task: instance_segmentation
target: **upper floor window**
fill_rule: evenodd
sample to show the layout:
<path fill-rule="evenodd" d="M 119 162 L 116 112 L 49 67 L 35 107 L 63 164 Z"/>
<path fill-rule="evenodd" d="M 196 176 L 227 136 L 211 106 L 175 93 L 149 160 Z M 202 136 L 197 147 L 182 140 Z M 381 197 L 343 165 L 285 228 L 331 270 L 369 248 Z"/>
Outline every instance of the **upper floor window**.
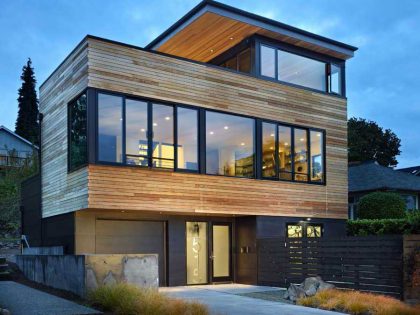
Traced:
<path fill-rule="evenodd" d="M 68 140 L 69 142 L 68 151 L 68 166 L 69 170 L 72 170 L 87 164 L 87 97 L 85 93 L 69 104 L 68 110 L 69 128 L 69 136 Z"/>
<path fill-rule="evenodd" d="M 250 48 L 246 48 L 221 64 L 220 65 L 220 66 L 233 70 L 246 73 L 250 73 L 251 71 L 251 50 Z"/>
<path fill-rule="evenodd" d="M 206 173 L 209 174 L 233 176 L 246 177 L 254 177 L 254 129 L 255 121 L 254 119 L 207 111 L 206 114 Z"/>
<path fill-rule="evenodd" d="M 342 95 L 341 67 L 335 64 L 325 62 L 289 52 L 264 44 L 260 44 L 259 47 L 259 75 L 263 77 L 269 78 L 284 82 L 334 94 Z"/>
<path fill-rule="evenodd" d="M 199 163 L 198 158 L 198 110 L 181 107 L 177 107 L 177 168 L 180 169 L 194 171 L 198 171 L 198 167 Z"/>

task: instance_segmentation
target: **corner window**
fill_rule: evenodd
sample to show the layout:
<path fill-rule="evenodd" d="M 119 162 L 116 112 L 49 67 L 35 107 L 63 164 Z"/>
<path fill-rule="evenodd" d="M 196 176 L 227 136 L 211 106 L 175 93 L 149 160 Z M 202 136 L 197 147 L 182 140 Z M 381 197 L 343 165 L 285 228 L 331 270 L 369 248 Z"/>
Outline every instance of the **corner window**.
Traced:
<path fill-rule="evenodd" d="M 68 159 L 69 157 L 69 162 L 68 166 L 70 171 L 87 164 L 87 97 L 85 93 L 76 100 L 70 103 L 68 108 L 69 130 L 69 147 L 68 145 L 69 152 Z"/>
<path fill-rule="evenodd" d="M 329 92 L 332 93 L 341 95 L 342 94 L 341 87 L 342 83 L 341 82 L 341 69 L 338 65 L 330 64 L 329 67 L 329 74 L 328 78 Z"/>
<path fill-rule="evenodd" d="M 276 76 L 276 62 L 275 49 L 264 45 L 261 45 L 260 54 L 260 71 L 261 75 L 266 77 L 275 78 Z"/>
<path fill-rule="evenodd" d="M 206 113 L 206 173 L 209 174 L 245 177 L 254 178 L 254 127 L 255 123 L 254 119 L 208 111 Z"/>
<path fill-rule="evenodd" d="M 310 146 L 310 159 L 311 177 L 311 181 L 316 182 L 324 182 L 324 144 L 323 133 L 320 131 L 316 131 L 310 130 L 310 137 L 311 141 Z"/>
<path fill-rule="evenodd" d="M 123 97 L 99 93 L 98 96 L 98 159 L 103 162 L 122 163 L 122 151 L 123 131 L 122 133 L 123 125 L 123 101 Z"/>
<path fill-rule="evenodd" d="M 241 51 L 234 56 L 222 63 L 220 66 L 233 70 L 245 73 L 250 73 L 251 71 L 251 49 L 249 48 L 245 48 L 247 49 Z"/>

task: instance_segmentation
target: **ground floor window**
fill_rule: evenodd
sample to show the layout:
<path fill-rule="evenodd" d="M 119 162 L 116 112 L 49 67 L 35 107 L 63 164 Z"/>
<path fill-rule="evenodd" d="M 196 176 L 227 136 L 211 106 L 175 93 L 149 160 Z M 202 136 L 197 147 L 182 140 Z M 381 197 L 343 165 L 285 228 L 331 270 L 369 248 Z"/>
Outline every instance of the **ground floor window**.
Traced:
<path fill-rule="evenodd" d="M 301 238 L 305 237 L 312 238 L 322 237 L 323 231 L 323 227 L 321 224 L 317 224 L 302 222 L 303 223 L 287 224 L 286 229 L 286 233 L 288 238 Z"/>

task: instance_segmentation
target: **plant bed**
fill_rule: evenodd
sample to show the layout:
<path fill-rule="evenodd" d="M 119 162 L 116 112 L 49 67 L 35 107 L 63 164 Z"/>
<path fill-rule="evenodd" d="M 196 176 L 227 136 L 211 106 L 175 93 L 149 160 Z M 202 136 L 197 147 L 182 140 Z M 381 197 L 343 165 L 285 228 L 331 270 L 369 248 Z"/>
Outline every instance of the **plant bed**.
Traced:
<path fill-rule="evenodd" d="M 179 299 L 170 298 L 154 289 L 142 289 L 130 284 L 119 283 L 114 285 L 100 287 L 88 295 L 88 300 L 94 307 L 116 315 L 186 315 L 209 315 L 207 307 L 200 303 L 186 301 Z"/>
<path fill-rule="evenodd" d="M 298 299 L 297 304 L 303 306 L 318 308 L 322 309 L 342 312 L 354 315 L 413 315 L 420 314 L 420 306 L 415 307 L 409 306 L 398 300 L 390 297 L 357 291 L 348 291 L 333 289 L 322 291 L 311 297 L 306 297 Z"/>

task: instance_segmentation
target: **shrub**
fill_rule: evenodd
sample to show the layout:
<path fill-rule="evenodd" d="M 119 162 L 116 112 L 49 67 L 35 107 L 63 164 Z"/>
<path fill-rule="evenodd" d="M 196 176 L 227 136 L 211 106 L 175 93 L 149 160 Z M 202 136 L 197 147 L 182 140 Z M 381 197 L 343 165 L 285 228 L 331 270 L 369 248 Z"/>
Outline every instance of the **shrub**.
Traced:
<path fill-rule="evenodd" d="M 404 218 L 406 209 L 406 205 L 405 202 L 401 196 L 395 193 L 385 192 L 374 192 L 361 197 L 358 206 L 358 214 L 360 219 L 389 219 Z"/>
<path fill-rule="evenodd" d="M 300 298 L 296 303 L 303 306 L 314 307 L 329 310 L 334 310 L 355 315 L 411 315 L 419 314 L 420 308 L 418 307 L 411 307 L 396 299 L 390 297 L 355 291 L 348 291 L 332 289 L 328 290 L 322 291 L 311 297 Z"/>
<path fill-rule="evenodd" d="M 390 235 L 395 234 L 399 235 L 406 234 L 420 234 L 420 211 L 416 210 L 417 211 L 412 211 L 406 214 L 406 217 L 401 219 L 376 219 L 370 220 L 366 219 L 360 220 L 351 220 L 347 221 L 347 234 L 351 236 L 381 235 Z"/>
<path fill-rule="evenodd" d="M 141 289 L 133 285 L 120 283 L 112 286 L 103 286 L 91 292 L 88 296 L 88 300 L 92 305 L 100 308 L 104 311 L 119 315 L 153 315 L 157 314 L 168 315 L 208 315 L 208 309 L 203 305 L 196 302 L 188 302 L 178 299 L 173 299 L 152 289 Z"/>

